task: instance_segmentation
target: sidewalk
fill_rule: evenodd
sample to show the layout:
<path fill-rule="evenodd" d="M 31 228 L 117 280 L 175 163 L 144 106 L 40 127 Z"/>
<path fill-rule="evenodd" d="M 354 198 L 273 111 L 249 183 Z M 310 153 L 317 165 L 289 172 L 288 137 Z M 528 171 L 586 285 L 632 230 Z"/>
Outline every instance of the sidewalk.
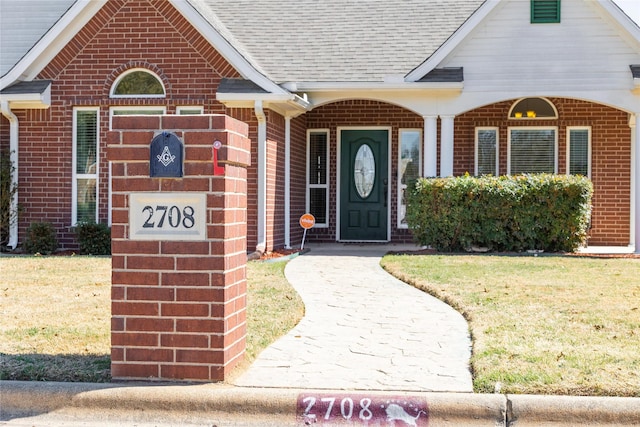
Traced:
<path fill-rule="evenodd" d="M 302 298 L 306 309 L 304 319 L 288 334 L 263 351 L 245 374 L 234 383 L 239 386 L 258 387 L 408 391 L 472 392 L 473 388 L 469 365 L 471 342 L 467 324 L 463 316 L 441 301 L 398 280 L 383 270 L 379 264 L 382 256 L 390 250 L 415 249 L 415 246 L 371 245 L 333 245 L 312 246 L 309 252 L 290 261 L 285 270 L 286 277 Z"/>

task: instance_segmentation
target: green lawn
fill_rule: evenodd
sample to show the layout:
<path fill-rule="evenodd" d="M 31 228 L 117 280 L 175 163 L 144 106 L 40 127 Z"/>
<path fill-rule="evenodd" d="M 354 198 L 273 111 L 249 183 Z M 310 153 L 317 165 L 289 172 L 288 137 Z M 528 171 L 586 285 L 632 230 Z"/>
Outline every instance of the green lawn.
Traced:
<path fill-rule="evenodd" d="M 445 301 L 463 313 L 469 322 L 473 340 L 472 363 L 475 391 L 491 393 L 497 388 L 506 393 L 631 396 L 640 396 L 640 259 L 596 258 L 569 256 L 417 255 L 390 255 L 383 258 L 382 266 L 396 276 Z"/>

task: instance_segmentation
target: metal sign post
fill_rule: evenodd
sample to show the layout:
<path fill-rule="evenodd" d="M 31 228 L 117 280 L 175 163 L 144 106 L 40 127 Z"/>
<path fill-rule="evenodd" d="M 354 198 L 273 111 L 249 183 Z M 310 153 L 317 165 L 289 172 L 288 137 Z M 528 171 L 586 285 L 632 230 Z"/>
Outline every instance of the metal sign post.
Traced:
<path fill-rule="evenodd" d="M 305 249 L 304 248 L 304 244 L 306 237 L 306 233 L 308 229 L 312 228 L 315 224 L 315 218 L 312 214 L 308 213 L 307 213 L 303 215 L 302 215 L 299 220 L 300 226 L 304 229 L 302 242 L 301 245 L 301 250 Z"/>

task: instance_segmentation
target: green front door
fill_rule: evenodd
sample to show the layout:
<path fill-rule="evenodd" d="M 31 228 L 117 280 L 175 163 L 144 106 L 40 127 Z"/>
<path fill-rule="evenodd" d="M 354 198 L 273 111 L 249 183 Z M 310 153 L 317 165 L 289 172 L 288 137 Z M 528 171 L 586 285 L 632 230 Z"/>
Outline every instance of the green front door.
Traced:
<path fill-rule="evenodd" d="M 341 145 L 340 150 L 341 161 L 340 174 L 340 240 L 347 241 L 388 241 L 388 130 L 342 130 L 340 136 Z"/>

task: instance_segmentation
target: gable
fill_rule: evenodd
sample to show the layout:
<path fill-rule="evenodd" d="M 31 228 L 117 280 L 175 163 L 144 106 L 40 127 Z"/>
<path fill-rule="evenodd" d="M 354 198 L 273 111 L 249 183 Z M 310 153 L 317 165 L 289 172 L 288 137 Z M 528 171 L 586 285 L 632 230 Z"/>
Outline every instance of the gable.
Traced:
<path fill-rule="evenodd" d="M 160 76 L 167 90 L 167 97 L 179 97 L 202 103 L 215 98 L 215 88 L 222 77 L 240 77 L 237 72 L 186 20 L 169 2 L 110 0 L 43 70 L 38 78 L 54 80 L 54 91 L 56 86 L 68 93 L 75 92 L 80 96 L 109 97 L 111 86 L 117 77 L 126 70 L 137 67 L 146 68 Z"/>
<path fill-rule="evenodd" d="M 640 63 L 640 43 L 626 32 L 598 3 L 579 0 L 563 0 L 561 23 L 537 24 L 530 23 L 530 1 L 514 1 L 502 2 L 458 45 L 437 65 L 444 67 L 464 67 L 465 79 L 465 91 L 496 91 L 527 94 L 551 92 L 558 93 L 568 93 L 572 91 L 614 90 L 629 91 L 633 85 L 629 65 Z"/>

